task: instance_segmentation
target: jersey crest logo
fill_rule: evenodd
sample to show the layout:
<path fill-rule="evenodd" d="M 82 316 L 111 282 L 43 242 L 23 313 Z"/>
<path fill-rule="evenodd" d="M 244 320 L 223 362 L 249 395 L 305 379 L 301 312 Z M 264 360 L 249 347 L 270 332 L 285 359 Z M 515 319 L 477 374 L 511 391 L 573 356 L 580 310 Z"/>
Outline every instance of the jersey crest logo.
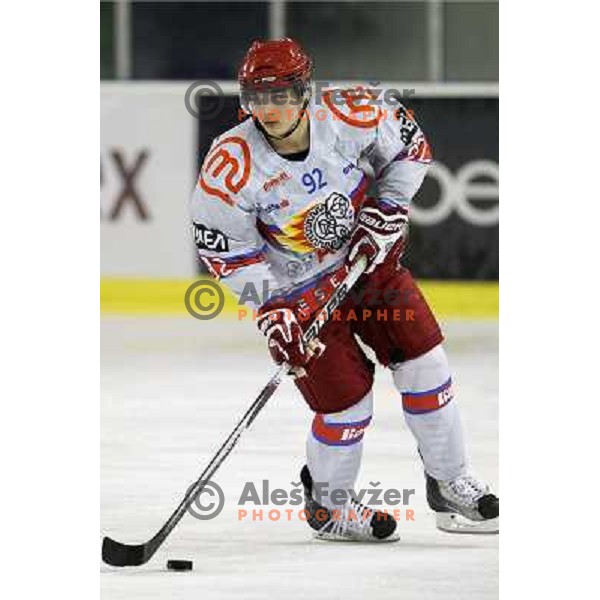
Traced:
<path fill-rule="evenodd" d="M 199 184 L 205 193 L 218 197 L 231 206 L 235 204 L 230 194 L 236 195 L 247 184 L 250 174 L 250 151 L 247 143 L 242 137 L 232 136 L 221 140 L 209 153 L 206 158 L 200 174 Z"/>
<path fill-rule="evenodd" d="M 341 194 L 334 192 L 328 197 L 324 203 L 316 204 L 308 214 L 304 223 L 304 230 L 307 240 L 317 249 L 332 251 L 338 251 L 349 238 L 354 222 L 354 211 L 350 200 Z"/>
<path fill-rule="evenodd" d="M 353 206 L 349 199 L 340 193 L 333 192 L 324 200 L 312 205 L 291 219 L 276 237 L 278 242 L 297 253 L 307 253 L 317 251 L 318 256 L 339 250 L 349 238 L 354 224 L 355 215 Z"/>

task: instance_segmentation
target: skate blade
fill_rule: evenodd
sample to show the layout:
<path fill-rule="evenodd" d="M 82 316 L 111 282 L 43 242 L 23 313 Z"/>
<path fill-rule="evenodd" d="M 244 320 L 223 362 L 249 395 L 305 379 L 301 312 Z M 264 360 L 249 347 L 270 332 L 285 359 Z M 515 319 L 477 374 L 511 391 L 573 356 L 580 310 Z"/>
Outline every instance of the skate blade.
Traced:
<path fill-rule="evenodd" d="M 436 513 L 436 527 L 442 531 L 452 533 L 481 534 L 499 534 L 499 517 L 492 519 L 481 521 L 475 521 L 468 519 L 457 513 L 444 512 Z"/>
<path fill-rule="evenodd" d="M 366 543 L 370 544 L 373 543 L 388 543 L 395 542 L 400 540 L 400 534 L 396 532 L 389 536 L 383 539 L 375 538 L 361 538 L 348 536 L 344 536 L 337 534 L 315 532 L 313 535 L 314 539 L 322 541 L 335 542 L 343 542 Z"/>

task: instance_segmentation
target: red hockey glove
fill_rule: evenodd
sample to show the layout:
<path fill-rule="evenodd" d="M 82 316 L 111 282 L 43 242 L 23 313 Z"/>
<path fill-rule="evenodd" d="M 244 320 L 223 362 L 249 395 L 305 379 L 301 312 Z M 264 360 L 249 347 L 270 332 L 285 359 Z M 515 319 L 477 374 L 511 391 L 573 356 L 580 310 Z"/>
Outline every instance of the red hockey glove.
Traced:
<path fill-rule="evenodd" d="M 278 364 L 286 363 L 293 367 L 301 367 L 307 364 L 310 356 L 302 338 L 303 331 L 293 311 L 289 308 L 280 307 L 265 311 L 259 310 L 258 321 L 258 326 L 261 332 L 267 337 L 269 349 L 274 361 Z"/>
<path fill-rule="evenodd" d="M 278 364 L 287 364 L 292 368 L 291 373 L 298 377 L 304 376 L 306 373 L 303 367 L 307 364 L 312 357 L 320 354 L 325 348 L 323 344 L 316 339 L 312 340 L 310 344 L 306 345 L 303 340 L 303 330 L 294 310 L 288 307 L 280 306 L 271 308 L 260 308 L 258 314 L 258 326 L 261 332 L 267 337 L 269 349 L 273 359 Z"/>
<path fill-rule="evenodd" d="M 363 254 L 367 259 L 367 267 L 364 273 L 371 273 L 378 265 L 382 264 L 393 247 L 397 245 L 402 245 L 408 224 L 407 210 L 397 207 L 386 209 L 370 198 L 361 208 L 358 214 L 357 223 L 350 241 L 347 258 L 347 262 L 351 267 L 359 256 Z"/>

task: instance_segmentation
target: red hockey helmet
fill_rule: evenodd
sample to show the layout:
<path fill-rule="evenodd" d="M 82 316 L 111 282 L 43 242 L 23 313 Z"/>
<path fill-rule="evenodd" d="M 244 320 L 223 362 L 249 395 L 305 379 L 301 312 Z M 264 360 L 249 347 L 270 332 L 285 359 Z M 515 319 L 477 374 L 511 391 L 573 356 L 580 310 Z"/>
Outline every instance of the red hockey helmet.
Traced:
<path fill-rule="evenodd" d="M 247 53 L 238 73 L 238 79 L 240 86 L 242 107 L 249 112 L 249 97 L 257 92 L 289 88 L 293 88 L 301 97 L 309 87 L 313 64 L 312 60 L 297 42 L 289 38 L 275 40 L 255 40 Z"/>

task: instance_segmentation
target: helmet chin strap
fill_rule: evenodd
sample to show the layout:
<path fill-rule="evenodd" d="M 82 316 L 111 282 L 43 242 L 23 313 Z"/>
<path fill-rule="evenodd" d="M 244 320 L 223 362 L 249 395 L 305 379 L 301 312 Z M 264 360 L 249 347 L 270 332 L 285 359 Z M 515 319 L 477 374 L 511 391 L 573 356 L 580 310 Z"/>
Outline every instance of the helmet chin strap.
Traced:
<path fill-rule="evenodd" d="M 300 115 L 293 126 L 286 132 L 281 135 L 274 135 L 269 133 L 266 129 L 260 122 L 255 119 L 259 128 L 268 138 L 279 141 L 287 138 L 293 134 L 296 130 L 300 124 L 302 119 L 302 114 L 309 102 L 309 98 L 306 98 L 300 110 Z"/>

